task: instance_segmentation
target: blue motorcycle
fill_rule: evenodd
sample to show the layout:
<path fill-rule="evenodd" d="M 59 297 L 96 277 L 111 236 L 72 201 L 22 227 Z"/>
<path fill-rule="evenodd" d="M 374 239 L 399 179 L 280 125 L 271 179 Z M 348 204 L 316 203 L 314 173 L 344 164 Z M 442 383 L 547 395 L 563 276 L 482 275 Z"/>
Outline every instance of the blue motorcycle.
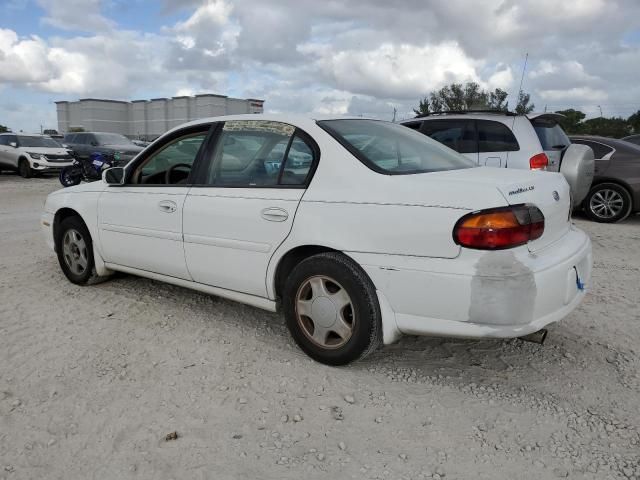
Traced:
<path fill-rule="evenodd" d="M 101 179 L 103 171 L 116 165 L 117 160 L 116 155 L 98 152 L 94 152 L 90 156 L 89 160 L 75 159 L 73 164 L 62 169 L 59 176 L 60 183 L 65 187 L 75 186 L 79 184 L 83 181 L 88 182 L 99 180 Z"/>

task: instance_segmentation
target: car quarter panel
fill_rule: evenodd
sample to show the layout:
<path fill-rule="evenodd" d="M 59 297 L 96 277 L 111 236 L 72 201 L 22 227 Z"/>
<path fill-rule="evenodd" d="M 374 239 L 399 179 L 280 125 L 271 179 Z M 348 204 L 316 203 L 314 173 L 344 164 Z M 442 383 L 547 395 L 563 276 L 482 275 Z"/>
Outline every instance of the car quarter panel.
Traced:
<path fill-rule="evenodd" d="M 371 170 L 352 155 L 318 126 L 311 131 L 321 150 L 320 162 L 309 187 L 302 198 L 290 234 L 272 257 L 267 274 L 267 292 L 270 298 L 275 298 L 274 278 L 278 263 L 287 252 L 301 245 L 318 245 L 342 251 L 369 253 L 393 253 L 398 255 L 439 258 L 455 258 L 461 249 L 452 239 L 454 224 L 477 205 L 489 208 L 507 205 L 506 200 L 497 188 L 471 182 L 462 185 L 450 175 L 456 171 L 401 175 L 384 175 Z"/>

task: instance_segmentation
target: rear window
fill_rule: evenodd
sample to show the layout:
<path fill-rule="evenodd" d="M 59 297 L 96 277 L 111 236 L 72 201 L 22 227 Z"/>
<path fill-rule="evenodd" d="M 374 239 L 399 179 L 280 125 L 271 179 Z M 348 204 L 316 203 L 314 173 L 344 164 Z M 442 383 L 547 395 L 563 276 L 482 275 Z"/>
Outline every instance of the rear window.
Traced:
<path fill-rule="evenodd" d="M 387 122 L 374 120 L 346 119 L 338 120 L 319 121 L 318 125 L 330 134 L 357 158 L 374 171 L 386 174 L 403 174 L 422 173 L 469 168 L 476 166 L 474 162 L 420 133 L 400 125 Z"/>
<path fill-rule="evenodd" d="M 561 126 L 556 122 L 552 120 L 537 119 L 532 121 L 532 124 L 541 144 L 543 150 L 546 151 L 563 149 L 571 143 Z"/>
<path fill-rule="evenodd" d="M 580 144 L 588 146 L 593 150 L 595 159 L 601 159 L 615 150 L 608 146 L 598 142 L 586 140 L 578 139 L 573 139 L 572 143 Z"/>
<path fill-rule="evenodd" d="M 477 120 L 478 144 L 478 151 L 482 153 L 485 152 L 499 152 L 518 151 L 520 147 L 513 133 L 507 126 L 500 122 L 484 120 Z"/>

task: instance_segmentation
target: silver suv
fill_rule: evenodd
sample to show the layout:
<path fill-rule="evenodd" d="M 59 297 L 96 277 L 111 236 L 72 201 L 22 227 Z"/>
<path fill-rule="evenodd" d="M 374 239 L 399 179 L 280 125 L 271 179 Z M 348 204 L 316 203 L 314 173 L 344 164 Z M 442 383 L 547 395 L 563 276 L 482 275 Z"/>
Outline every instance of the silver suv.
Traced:
<path fill-rule="evenodd" d="M 546 113 L 519 115 L 507 112 L 487 111 L 467 111 L 463 112 L 446 112 L 430 114 L 402 121 L 402 125 L 419 131 L 471 159 L 479 165 L 507 168 L 542 170 L 563 173 L 571 188 L 574 206 L 579 205 L 589 191 L 593 179 L 594 169 L 594 155 L 591 149 L 582 145 L 573 145 L 557 121 L 564 116 L 553 113 Z"/>
<path fill-rule="evenodd" d="M 70 152 L 59 143 L 48 136 L 8 133 L 0 134 L 0 170 L 10 170 L 17 171 L 23 178 L 28 178 L 38 173 L 49 172 L 56 172 L 67 166 L 71 165 L 74 159 Z"/>

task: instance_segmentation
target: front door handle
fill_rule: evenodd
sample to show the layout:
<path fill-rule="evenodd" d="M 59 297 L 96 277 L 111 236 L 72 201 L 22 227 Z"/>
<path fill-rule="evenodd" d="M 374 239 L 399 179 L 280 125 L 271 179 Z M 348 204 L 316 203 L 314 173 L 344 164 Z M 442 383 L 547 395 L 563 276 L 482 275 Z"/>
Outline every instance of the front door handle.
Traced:
<path fill-rule="evenodd" d="M 163 212 L 167 213 L 171 213 L 175 212 L 177 208 L 177 204 L 175 202 L 168 200 L 163 200 L 158 203 L 158 208 Z"/>
<path fill-rule="evenodd" d="M 289 215 L 287 211 L 281 208 L 273 207 L 262 209 L 261 214 L 262 218 L 269 221 L 279 222 L 283 222 L 287 220 Z"/>

